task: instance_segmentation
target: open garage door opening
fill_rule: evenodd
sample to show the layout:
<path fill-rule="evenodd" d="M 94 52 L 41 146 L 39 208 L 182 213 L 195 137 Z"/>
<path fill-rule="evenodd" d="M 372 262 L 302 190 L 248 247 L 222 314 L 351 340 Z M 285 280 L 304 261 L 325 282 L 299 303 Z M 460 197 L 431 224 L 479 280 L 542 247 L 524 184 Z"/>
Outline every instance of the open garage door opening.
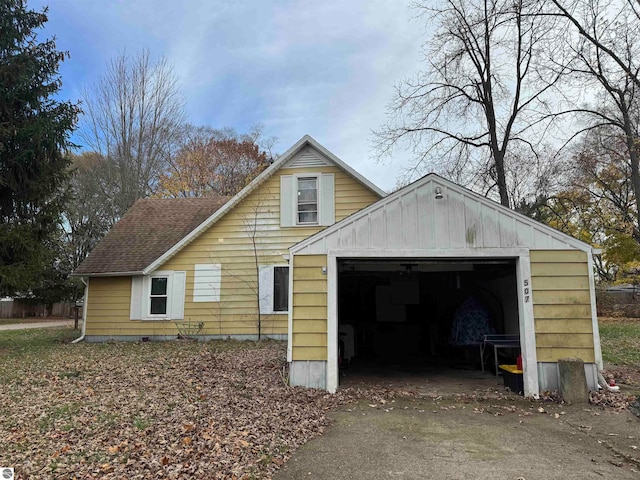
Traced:
<path fill-rule="evenodd" d="M 429 374 L 448 370 L 481 371 L 482 360 L 489 375 L 495 374 L 493 349 L 486 349 L 483 360 L 480 346 L 486 334 L 510 334 L 519 338 L 519 321 L 515 259 L 391 259 L 338 259 L 338 305 L 339 363 L 342 379 L 355 375 Z M 499 363 L 515 363 L 519 349 L 499 349 Z"/>

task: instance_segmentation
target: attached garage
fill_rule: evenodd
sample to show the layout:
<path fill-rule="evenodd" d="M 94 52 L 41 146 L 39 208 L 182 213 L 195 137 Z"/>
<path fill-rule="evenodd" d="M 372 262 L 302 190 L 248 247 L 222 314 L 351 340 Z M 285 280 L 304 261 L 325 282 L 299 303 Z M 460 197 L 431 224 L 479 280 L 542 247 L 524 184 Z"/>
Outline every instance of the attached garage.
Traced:
<path fill-rule="evenodd" d="M 288 358 L 291 384 L 337 390 L 339 363 L 358 358 L 375 359 L 376 366 L 388 362 L 422 365 L 450 366 L 460 362 L 478 360 L 478 339 L 485 334 L 509 335 L 519 339 L 523 363 L 524 394 L 537 396 L 541 390 L 554 390 L 558 387 L 557 359 L 569 357 L 582 358 L 589 387 L 596 388 L 598 369 L 602 367 L 595 302 L 591 246 L 499 205 L 432 173 L 290 248 L 290 298 Z"/>

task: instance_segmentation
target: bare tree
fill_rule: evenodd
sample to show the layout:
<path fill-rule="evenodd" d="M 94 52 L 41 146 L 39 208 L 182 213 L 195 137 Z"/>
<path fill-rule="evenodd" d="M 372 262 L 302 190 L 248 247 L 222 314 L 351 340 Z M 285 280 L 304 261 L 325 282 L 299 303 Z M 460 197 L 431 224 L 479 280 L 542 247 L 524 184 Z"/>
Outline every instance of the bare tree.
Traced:
<path fill-rule="evenodd" d="M 572 113 L 580 116 L 586 125 L 573 136 L 583 133 L 595 134 L 616 139 L 613 143 L 624 149 L 629 169 L 634 203 L 633 214 L 634 220 L 633 237 L 640 243 L 640 30 L 639 3 L 635 0 L 585 0 L 566 2 L 554 0 L 551 15 L 558 15 L 567 20 L 569 26 L 573 26 L 577 35 L 564 35 L 573 59 L 562 67 L 572 78 L 573 86 L 578 86 L 581 92 L 588 90 L 591 94 L 591 101 L 585 102 L 582 97 L 576 100 L 574 108 L 567 110 L 562 114 Z M 623 145 L 619 144 L 618 139 L 623 139 Z"/>
<path fill-rule="evenodd" d="M 71 155 L 72 165 L 72 171 L 68 182 L 69 200 L 63 213 L 64 244 L 68 262 L 72 270 L 77 267 L 104 236 L 112 225 L 117 215 L 117 206 L 113 201 L 119 191 L 116 179 L 110 177 L 110 170 L 105 158 L 94 152 L 85 152 L 79 155 Z"/>
<path fill-rule="evenodd" d="M 506 162 L 515 143 L 527 147 L 535 157 L 538 142 L 532 130 L 544 127 L 544 117 L 539 112 L 547 110 L 547 96 L 560 77 L 559 73 L 548 75 L 541 73 L 535 65 L 540 44 L 554 28 L 554 22 L 536 15 L 541 7 L 541 2 L 521 0 L 449 0 L 435 4 L 424 0 L 413 5 L 438 28 L 425 45 L 425 70 L 399 84 L 389 108 L 390 121 L 375 133 L 376 148 L 381 157 L 390 153 L 397 144 L 406 140 L 417 158 L 415 169 L 421 171 L 433 167 L 458 181 L 486 185 L 489 191 L 497 187 L 500 203 L 510 207 L 510 201 Z"/>
<path fill-rule="evenodd" d="M 159 174 L 164 170 L 183 121 L 183 101 L 179 93 L 176 79 L 170 66 L 164 58 L 155 63 L 151 61 L 149 52 L 145 50 L 132 58 L 123 52 L 110 62 L 104 75 L 93 85 L 85 89 L 83 96 L 83 106 L 85 114 L 80 134 L 88 147 L 104 157 L 118 180 L 118 215 L 122 215 L 135 200 L 151 193 L 155 188 Z"/>

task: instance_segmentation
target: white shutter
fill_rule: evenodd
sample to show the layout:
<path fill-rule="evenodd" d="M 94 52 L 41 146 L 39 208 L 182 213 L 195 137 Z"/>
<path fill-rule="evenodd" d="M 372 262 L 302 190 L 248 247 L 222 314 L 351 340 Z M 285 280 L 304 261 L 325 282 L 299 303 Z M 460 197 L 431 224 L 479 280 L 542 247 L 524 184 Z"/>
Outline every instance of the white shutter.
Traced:
<path fill-rule="evenodd" d="M 185 288 L 186 282 L 186 271 L 175 271 L 170 278 L 171 280 L 170 292 L 167 293 L 170 295 L 169 306 L 170 306 L 169 319 L 176 320 L 184 319 Z"/>
<path fill-rule="evenodd" d="M 145 277 L 141 276 L 133 276 L 132 279 L 131 298 L 130 303 L 130 320 L 141 320 L 145 314 L 143 312 L 144 306 L 146 306 L 144 295 L 144 288 L 143 281 Z"/>
<path fill-rule="evenodd" d="M 274 285 L 273 281 L 274 277 L 273 270 L 273 266 L 269 265 L 264 265 L 259 267 L 259 296 L 260 314 L 273 314 L 273 295 Z"/>
<path fill-rule="evenodd" d="M 221 264 L 195 264 L 194 279 L 193 302 L 220 302 L 221 278 Z"/>
<path fill-rule="evenodd" d="M 294 196 L 295 191 L 294 178 L 292 175 L 282 175 L 280 178 L 280 223 L 281 227 L 290 227 L 296 225 L 295 216 L 295 210 L 296 206 L 294 202 L 295 194 Z"/>
<path fill-rule="evenodd" d="M 334 174 L 323 173 L 320 177 L 320 203 L 319 213 L 320 215 L 320 225 L 325 226 L 329 226 L 335 224 L 335 211 L 334 178 Z"/>

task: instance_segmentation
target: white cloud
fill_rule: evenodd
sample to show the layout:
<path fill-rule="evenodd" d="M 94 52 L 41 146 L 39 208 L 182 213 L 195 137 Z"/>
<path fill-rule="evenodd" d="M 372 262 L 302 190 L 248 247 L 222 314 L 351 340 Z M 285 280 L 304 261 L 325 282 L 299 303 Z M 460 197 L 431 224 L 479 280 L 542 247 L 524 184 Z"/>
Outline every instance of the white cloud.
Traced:
<path fill-rule="evenodd" d="M 234 127 L 241 131 L 257 121 L 264 124 L 268 135 L 279 136 L 278 150 L 283 151 L 307 132 L 385 190 L 393 187 L 401 161 L 377 166 L 370 158 L 370 132 L 384 122 L 386 104 L 391 99 L 393 83 L 417 70 L 422 40 L 420 23 L 411 20 L 412 13 L 403 2 L 382 0 L 309 2 L 301 0 L 265 1 L 193 0 L 178 2 L 143 0 L 122 0 L 98 3 L 75 0 L 57 0 L 50 5 L 50 21 L 46 31 L 57 35 L 59 48 L 71 51 L 71 59 L 63 65 L 62 74 L 67 96 L 76 96 L 80 86 L 97 78 L 108 60 L 124 49 L 132 53 L 148 47 L 154 56 L 166 55 L 173 66 L 185 93 L 188 115 L 192 123 Z M 44 3 L 40 0 L 30 3 L 31 8 L 38 8 Z"/>

